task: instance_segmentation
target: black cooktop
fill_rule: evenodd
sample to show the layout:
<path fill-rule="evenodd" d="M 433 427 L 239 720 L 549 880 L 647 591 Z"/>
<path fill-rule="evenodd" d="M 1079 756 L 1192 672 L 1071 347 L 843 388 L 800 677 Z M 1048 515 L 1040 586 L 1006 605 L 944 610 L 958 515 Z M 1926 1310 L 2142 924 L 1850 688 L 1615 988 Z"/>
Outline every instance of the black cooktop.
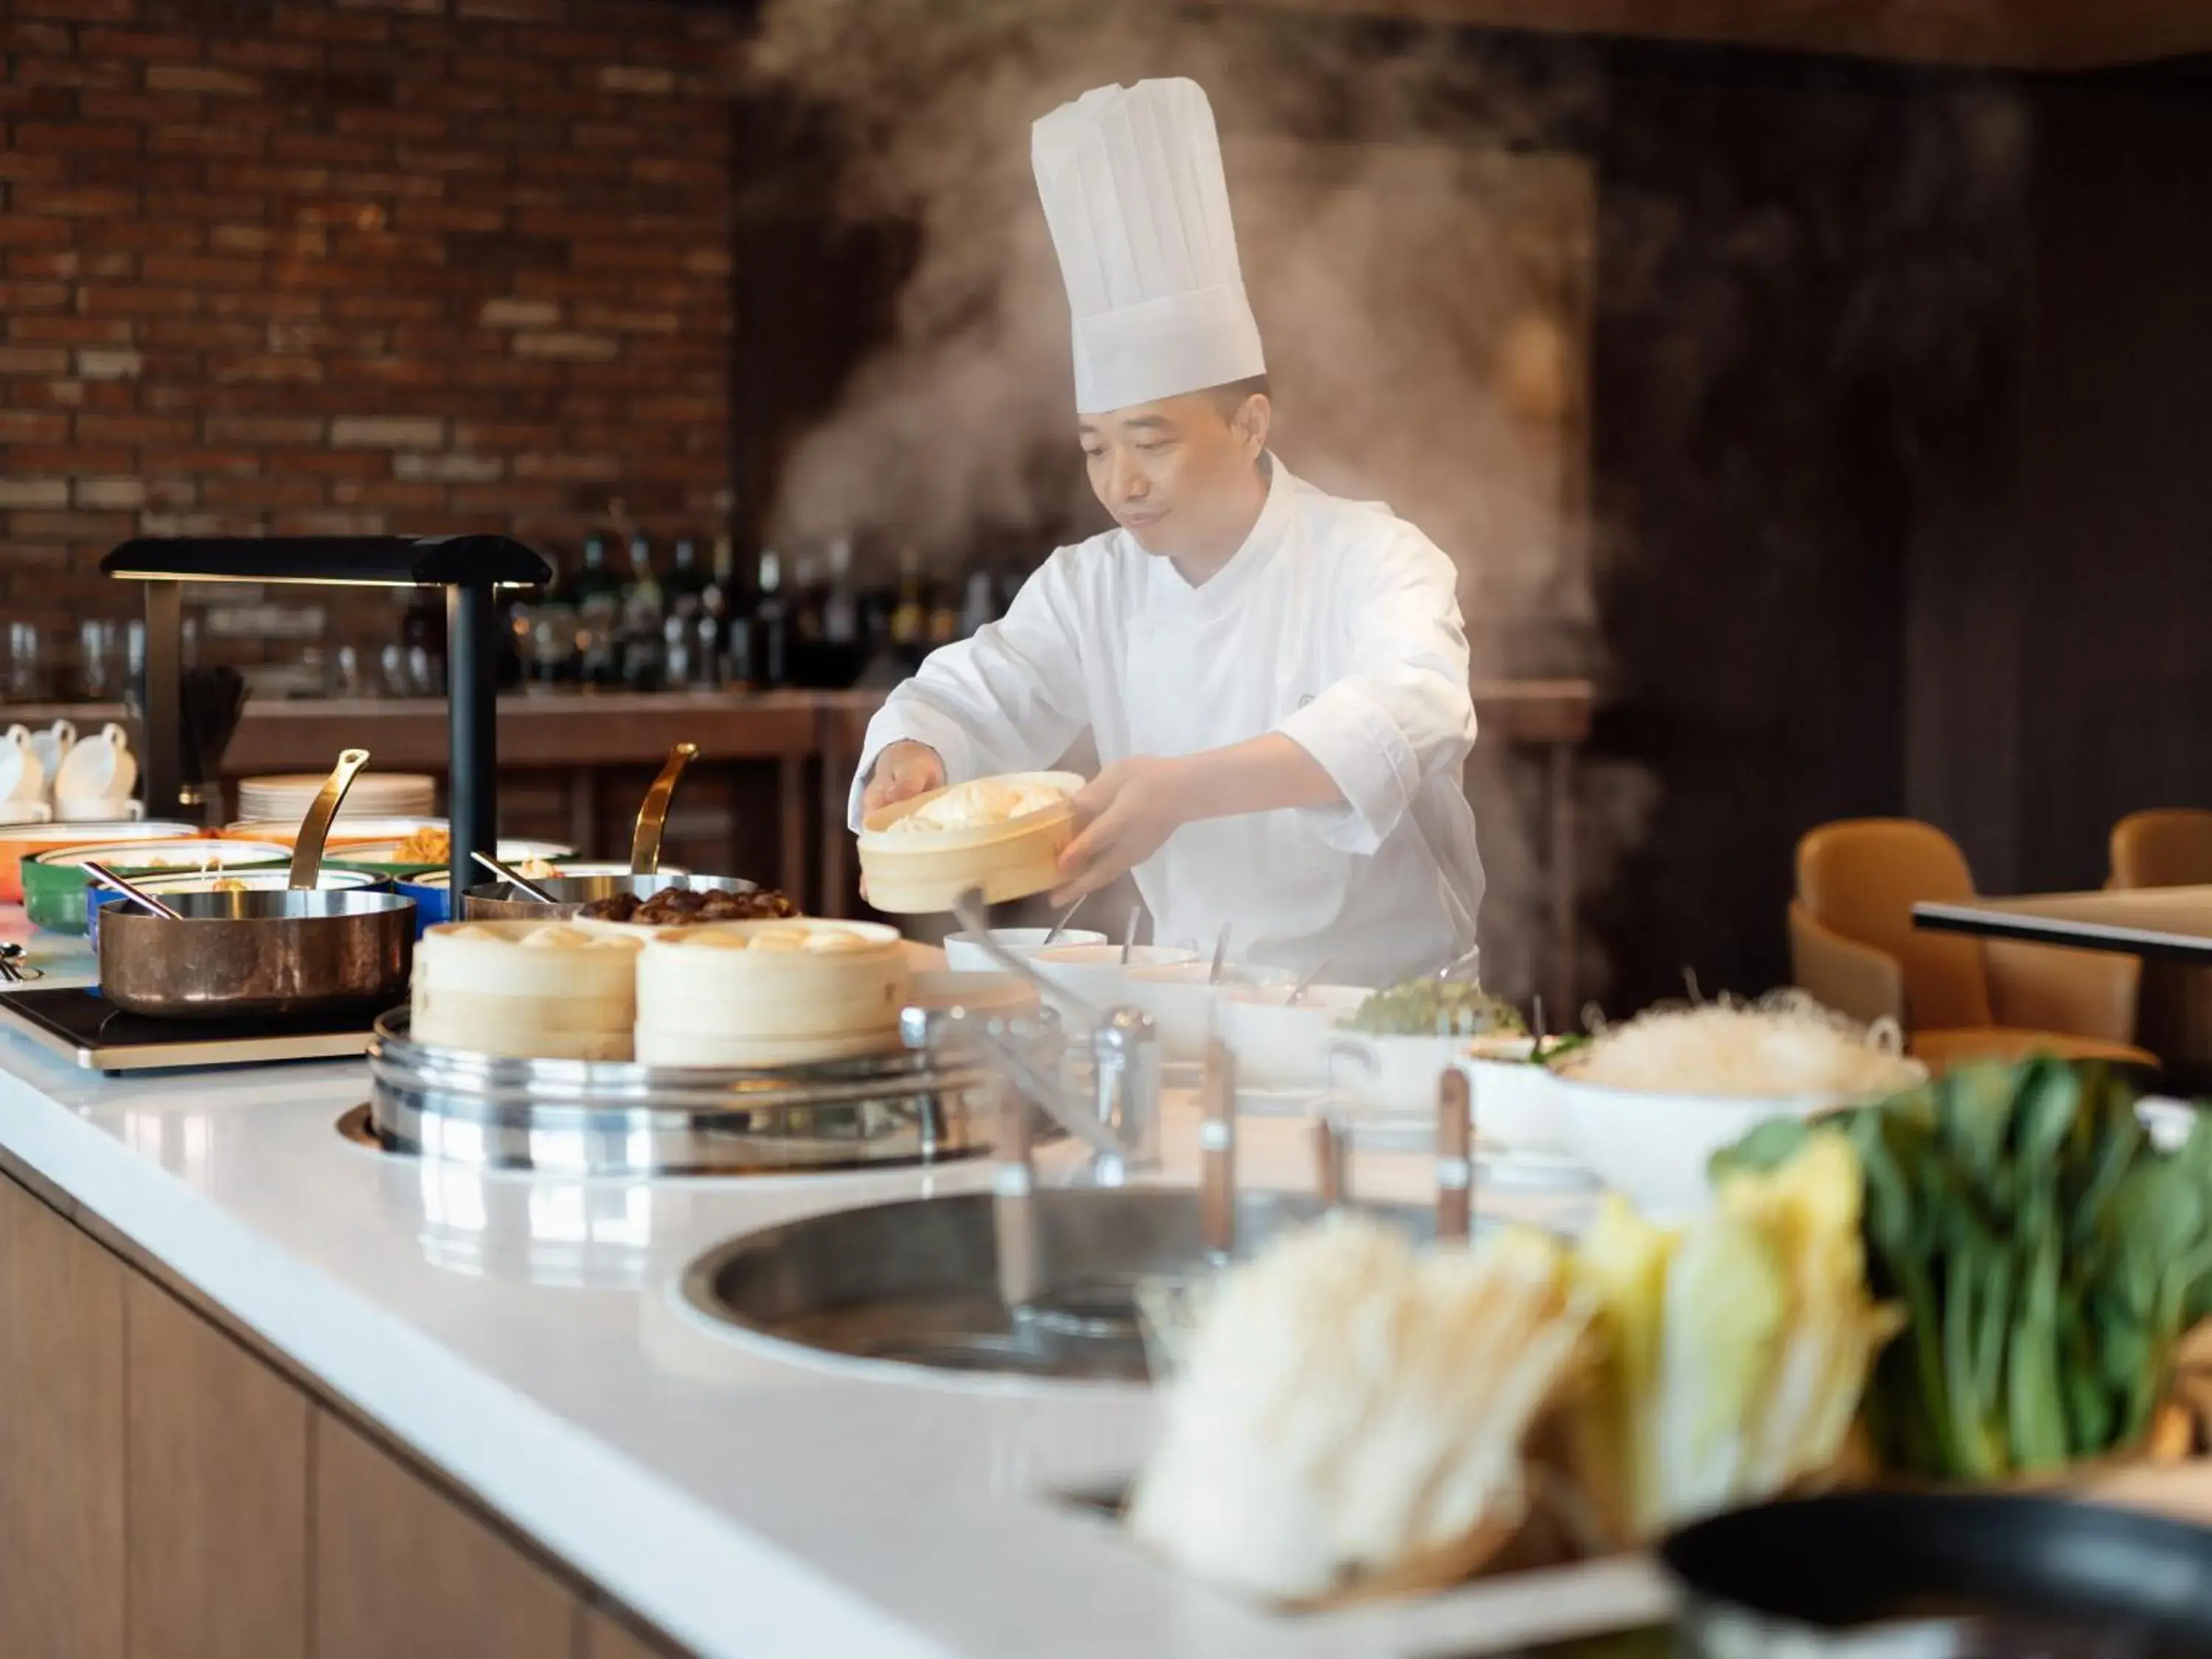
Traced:
<path fill-rule="evenodd" d="M 0 1027 L 16 1030 L 84 1068 L 106 1072 L 252 1064 L 345 1056 L 366 1051 L 371 1021 L 355 1011 L 337 1015 L 232 1020 L 162 1020 L 131 1014 L 113 1006 L 95 987 L 19 988 L 0 992 Z"/>

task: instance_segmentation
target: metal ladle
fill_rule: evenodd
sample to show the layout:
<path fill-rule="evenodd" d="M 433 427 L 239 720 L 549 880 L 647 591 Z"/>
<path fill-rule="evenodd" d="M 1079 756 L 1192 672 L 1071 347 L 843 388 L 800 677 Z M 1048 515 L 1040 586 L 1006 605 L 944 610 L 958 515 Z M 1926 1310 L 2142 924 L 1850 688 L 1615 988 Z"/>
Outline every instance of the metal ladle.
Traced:
<path fill-rule="evenodd" d="M 475 860 L 495 877 L 532 901 L 550 905 L 558 902 L 544 889 L 489 854 L 478 849 L 472 854 Z"/>
<path fill-rule="evenodd" d="M 1054 944 L 1091 896 L 1087 893 L 1079 896 L 1060 915 L 1048 930 L 1038 949 L 1050 948 Z"/>
<path fill-rule="evenodd" d="M 85 860 L 81 867 L 90 878 L 122 894 L 155 915 L 172 921 L 184 921 L 180 913 L 169 904 L 96 860 Z"/>

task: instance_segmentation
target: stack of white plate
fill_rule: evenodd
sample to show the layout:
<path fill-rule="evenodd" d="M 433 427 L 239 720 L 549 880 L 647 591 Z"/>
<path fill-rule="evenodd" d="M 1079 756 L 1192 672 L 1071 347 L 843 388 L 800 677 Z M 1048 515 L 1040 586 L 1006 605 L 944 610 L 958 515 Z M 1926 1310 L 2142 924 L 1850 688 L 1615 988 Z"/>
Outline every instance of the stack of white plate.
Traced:
<path fill-rule="evenodd" d="M 340 811 L 343 817 L 425 817 L 434 811 L 435 781 L 427 775 L 365 771 L 355 781 Z M 301 774 L 247 777 L 240 783 L 240 819 L 296 822 L 303 818 L 325 781 L 325 775 Z"/>

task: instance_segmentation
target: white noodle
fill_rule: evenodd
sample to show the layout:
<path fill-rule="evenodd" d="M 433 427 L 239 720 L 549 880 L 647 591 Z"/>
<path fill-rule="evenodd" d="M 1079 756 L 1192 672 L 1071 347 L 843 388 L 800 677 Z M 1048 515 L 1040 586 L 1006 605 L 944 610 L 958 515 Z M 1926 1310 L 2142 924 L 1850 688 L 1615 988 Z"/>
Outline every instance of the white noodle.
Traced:
<path fill-rule="evenodd" d="M 1749 1005 L 1729 998 L 1693 1006 L 1654 1007 L 1619 1027 L 1597 1026 L 1597 1041 L 1561 1069 L 1576 1080 L 1651 1092 L 1782 1097 L 1873 1096 L 1911 1087 L 1923 1076 L 1920 1068 L 1903 1056 L 1902 1032 L 1892 1019 L 1864 1026 L 1821 1006 L 1802 991 L 1789 989 Z"/>

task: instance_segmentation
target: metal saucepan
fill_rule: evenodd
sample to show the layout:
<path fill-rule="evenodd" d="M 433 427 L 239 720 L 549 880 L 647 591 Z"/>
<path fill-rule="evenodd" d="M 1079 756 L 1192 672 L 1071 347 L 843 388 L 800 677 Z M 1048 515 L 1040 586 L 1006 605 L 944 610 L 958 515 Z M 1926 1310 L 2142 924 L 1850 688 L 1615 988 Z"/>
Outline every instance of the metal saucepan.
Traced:
<path fill-rule="evenodd" d="M 667 812 L 677 782 L 698 752 L 697 745 L 686 742 L 672 746 L 663 769 L 648 790 L 635 824 L 629 874 L 567 875 L 533 882 L 553 902 L 542 902 L 503 881 L 473 884 L 463 892 L 462 915 L 469 920 L 535 920 L 572 916 L 596 901 L 630 893 L 643 900 L 668 889 L 749 892 L 758 890 L 758 884 L 743 878 L 659 873 L 660 853 Z"/>
<path fill-rule="evenodd" d="M 632 874 L 569 875 L 532 882 L 554 901 L 550 904 L 533 900 L 505 882 L 489 882 L 470 886 L 464 894 L 463 915 L 467 920 L 548 920 L 574 916 L 592 902 L 630 893 L 644 899 L 672 889 L 745 893 L 758 890 L 758 884 L 743 878 L 673 873 L 647 875 Z"/>
<path fill-rule="evenodd" d="M 1685 1594 L 1674 1651 L 1688 1659 L 1759 1659 L 1782 1654 L 1811 1658 L 2020 1659 L 2212 1659 L 2212 1531 L 2148 1513 L 2047 1494 L 1870 1492 L 1756 1505 L 1692 1525 L 1667 1540 L 1660 1554 Z"/>
<path fill-rule="evenodd" d="M 214 1018 L 335 1013 L 356 1008 L 370 1014 L 405 998 L 415 931 L 412 900 L 385 889 L 319 890 L 317 886 L 325 838 L 347 790 L 369 759 L 367 750 L 347 750 L 301 827 L 286 890 L 170 892 L 161 896 L 176 916 L 155 915 L 130 900 L 110 905 L 100 920 L 99 951 L 101 988 L 110 1001 L 127 1012 L 152 1018 Z"/>

